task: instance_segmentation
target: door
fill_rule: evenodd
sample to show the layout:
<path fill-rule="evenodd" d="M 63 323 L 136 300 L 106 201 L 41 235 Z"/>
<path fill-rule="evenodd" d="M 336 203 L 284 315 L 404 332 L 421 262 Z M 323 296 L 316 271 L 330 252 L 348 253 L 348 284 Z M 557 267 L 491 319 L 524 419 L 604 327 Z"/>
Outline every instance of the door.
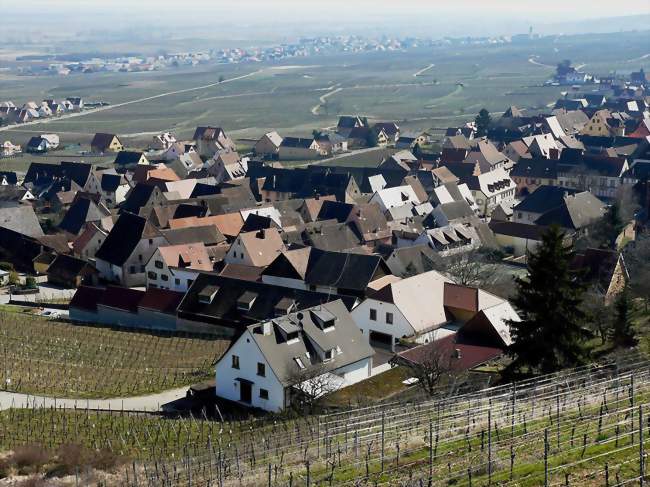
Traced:
<path fill-rule="evenodd" d="M 252 399 L 252 384 L 249 382 L 240 381 L 240 401 L 243 402 L 247 403 L 251 403 Z"/>
<path fill-rule="evenodd" d="M 370 345 L 373 346 L 390 350 L 392 350 L 393 342 L 393 336 L 391 335 L 375 331 L 370 331 L 369 339 L 370 341 Z"/>

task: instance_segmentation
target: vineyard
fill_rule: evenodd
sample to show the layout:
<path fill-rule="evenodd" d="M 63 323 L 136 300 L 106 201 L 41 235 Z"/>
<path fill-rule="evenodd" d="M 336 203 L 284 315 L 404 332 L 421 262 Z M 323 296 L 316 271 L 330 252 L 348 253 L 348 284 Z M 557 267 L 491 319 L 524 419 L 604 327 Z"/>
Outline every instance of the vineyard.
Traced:
<path fill-rule="evenodd" d="M 0 451 L 36 443 L 51 450 L 74 440 L 92 450 L 109 450 L 132 460 L 117 469 L 112 480 L 101 485 L 158 486 L 376 486 L 508 485 L 533 486 L 541 485 L 610 486 L 639 482 L 650 432 L 650 362 L 630 356 L 624 361 L 607 363 L 526 381 L 424 402 L 394 403 L 324 415 L 293 419 L 268 417 L 260 420 L 221 422 L 203 416 L 171 420 L 158 416 L 128 414 L 121 412 L 66 411 L 43 408 L 9 410 L 0 414 Z"/>
<path fill-rule="evenodd" d="M 216 337 L 189 337 L 118 330 L 101 327 L 79 326 L 27 314 L 1 312 L 0 317 L 0 360 L 3 389 L 16 392 L 62 397 L 95 398 L 130 396 L 155 392 L 191 384 L 213 377 L 214 364 L 227 348 L 230 341 Z"/>

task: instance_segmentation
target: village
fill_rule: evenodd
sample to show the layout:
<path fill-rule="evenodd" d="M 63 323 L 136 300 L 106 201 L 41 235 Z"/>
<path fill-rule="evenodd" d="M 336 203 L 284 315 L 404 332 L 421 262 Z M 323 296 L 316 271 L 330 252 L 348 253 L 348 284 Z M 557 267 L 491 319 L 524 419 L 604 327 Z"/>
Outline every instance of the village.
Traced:
<path fill-rule="evenodd" d="M 396 360 L 409 360 L 428 348 L 447 347 L 466 370 L 499 360 L 512 343 L 508 324 L 519 317 L 510 302 L 513 277 L 525 270 L 528 255 L 540 246 L 549 227 L 559 228 L 565 241 L 581 245 L 572 264 L 588 270 L 585 278 L 603 300 L 611 303 L 631 279 L 624 252 L 641 234 L 649 212 L 650 125 L 646 92 L 648 77 L 641 71 L 590 92 L 567 94 L 547 113 L 530 115 L 514 106 L 497 119 L 482 111 L 475 121 L 447 129 L 440 153 L 428 152 L 429 133 L 402 133 L 396 121 L 369 121 L 362 116 L 342 116 L 335 130 L 315 132 L 308 137 L 284 137 L 276 132 L 264 133 L 249 154 L 241 155 L 223 127 L 197 127 L 192 140 L 179 140 L 171 133 L 156 135 L 147 148 L 123 147 L 119 134 L 95 133 L 89 153 L 116 155 L 109 168 L 80 162 L 31 163 L 26 173 L 2 172 L 0 242 L 7 281 L 19 296 L 20 280 L 45 282 L 75 291 L 69 306 L 69 319 L 75 322 L 196 333 L 217 333 L 234 338 L 231 350 L 216 363 L 216 396 L 269 411 L 280 411 L 290 406 L 289 390 L 315 371 L 333 376 L 338 389 L 387 371 Z M 328 157 L 376 148 L 380 157 L 377 167 L 327 165 Z M 595 229 L 615 206 L 624 219 L 613 242 L 596 242 Z M 33 154 L 57 149 L 56 133 L 32 137 L 24 147 Z M 83 99 L 48 105 L 83 108 Z M 4 156 L 18 149 L 18 144 L 4 142 Z M 295 161 L 317 161 L 295 167 Z"/>

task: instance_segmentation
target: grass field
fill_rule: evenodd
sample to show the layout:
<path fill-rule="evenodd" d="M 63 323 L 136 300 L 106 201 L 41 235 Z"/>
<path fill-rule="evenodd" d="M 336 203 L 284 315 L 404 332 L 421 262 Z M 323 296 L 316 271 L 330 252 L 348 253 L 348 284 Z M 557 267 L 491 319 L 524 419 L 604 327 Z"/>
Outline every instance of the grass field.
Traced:
<path fill-rule="evenodd" d="M 156 132 L 171 130 L 184 137 L 190 137 L 196 125 L 213 124 L 222 126 L 235 137 L 258 137 L 268 129 L 277 129 L 283 134 L 309 134 L 312 129 L 333 126 L 339 114 L 360 113 L 374 119 L 398 120 L 408 129 L 443 127 L 470 119 L 484 106 L 496 114 L 513 104 L 528 108 L 543 108 L 559 97 L 563 88 L 541 86 L 551 74 L 556 63 L 566 58 L 594 73 L 627 72 L 650 66 L 650 58 L 641 59 L 648 51 L 648 32 L 633 32 L 543 39 L 523 44 L 484 46 L 452 46 L 422 49 L 405 52 L 384 52 L 315 57 L 292 61 L 291 65 L 251 64 L 213 66 L 185 71 L 138 73 L 112 73 L 52 78 L 26 78 L 0 80 L 1 97 L 21 103 L 30 99 L 79 95 L 91 100 L 100 100 L 112 103 L 136 102 L 97 113 L 9 130 L 4 135 L 22 143 L 33 133 L 52 131 L 60 134 L 63 142 L 88 142 L 95 131 L 111 131 L 123 135 L 130 145 L 144 144 Z M 180 90 L 188 90 L 143 101 L 136 100 Z M 321 97 L 328 94 L 326 103 L 321 105 Z M 221 75 L 226 83 L 216 83 Z M 432 64 L 429 70 L 414 75 Z"/>
<path fill-rule="evenodd" d="M 106 398 L 146 394 L 191 384 L 212 378 L 214 373 L 213 365 L 229 344 L 228 340 L 195 338 L 81 326 L 46 319 L 27 313 L 0 312 L 0 360 L 3 364 L 1 381 L 9 391 L 61 397 L 86 398 Z"/>

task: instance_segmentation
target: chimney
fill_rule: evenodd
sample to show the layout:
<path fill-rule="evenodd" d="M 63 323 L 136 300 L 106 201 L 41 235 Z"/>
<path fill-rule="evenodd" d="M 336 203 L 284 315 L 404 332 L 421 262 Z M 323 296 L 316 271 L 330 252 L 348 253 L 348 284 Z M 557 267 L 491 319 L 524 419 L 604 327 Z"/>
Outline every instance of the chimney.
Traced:
<path fill-rule="evenodd" d="M 256 237 L 256 238 L 261 239 L 265 239 L 265 229 L 261 229 L 257 232 Z"/>
<path fill-rule="evenodd" d="M 454 352 L 453 357 L 456 359 L 461 359 L 462 355 L 461 354 L 461 350 L 457 348 L 453 350 L 455 351 Z"/>
<path fill-rule="evenodd" d="M 266 336 L 271 335 L 272 329 L 272 323 L 271 321 L 267 321 L 262 324 L 262 334 Z"/>

